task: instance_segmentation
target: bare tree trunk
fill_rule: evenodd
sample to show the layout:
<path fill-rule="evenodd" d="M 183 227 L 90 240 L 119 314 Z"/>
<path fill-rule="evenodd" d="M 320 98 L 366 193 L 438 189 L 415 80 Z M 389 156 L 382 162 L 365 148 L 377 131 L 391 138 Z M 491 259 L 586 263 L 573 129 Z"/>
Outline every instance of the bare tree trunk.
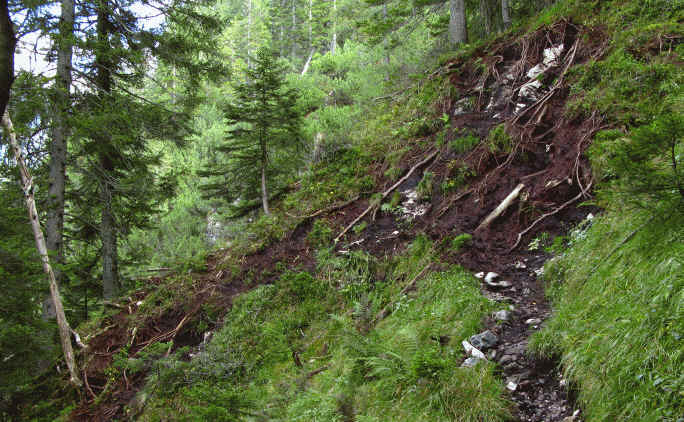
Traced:
<path fill-rule="evenodd" d="M 264 212 L 266 215 L 270 215 L 268 200 L 268 195 L 266 179 L 266 162 L 262 160 L 261 175 L 261 181 L 262 203 Z"/>
<path fill-rule="evenodd" d="M 103 181 L 101 189 L 102 212 L 100 232 L 101 230 L 102 247 L 103 269 L 103 298 L 106 300 L 111 300 L 117 296 L 119 287 L 117 257 L 118 259 L 117 236 L 115 222 L 112 211 L 112 200 L 111 187 L 108 181 Z"/>
<path fill-rule="evenodd" d="M 301 76 L 304 76 L 307 72 L 311 62 L 313 56 L 315 52 L 315 49 L 312 48 L 301 73 Z"/>
<path fill-rule="evenodd" d="M 309 49 L 313 51 L 313 14 L 312 12 L 313 0 L 309 0 L 308 19 L 308 37 Z"/>
<path fill-rule="evenodd" d="M 336 22 L 337 24 L 337 7 L 336 0 L 333 0 L 333 8 L 332 31 L 332 37 L 330 49 L 330 53 L 334 55 L 336 51 L 337 41 Z"/>
<path fill-rule="evenodd" d="M 45 240 L 38 218 L 34 197 L 33 181 L 25 162 L 22 151 L 18 143 L 8 111 L 5 109 L 2 119 L 2 123 L 7 132 L 21 176 L 22 184 L 30 221 L 38 251 L 41 257 L 43 268 L 48 277 L 52 299 L 55 306 L 60 338 L 65 359 L 70 375 L 72 384 L 80 387 L 81 383 L 71 343 L 71 330 L 64 313 L 57 282 L 50 263 Z"/>
<path fill-rule="evenodd" d="M 385 36 L 385 38 L 383 42 L 384 46 L 385 54 L 384 60 L 387 68 L 386 70 L 385 81 L 389 81 L 390 77 L 389 72 L 390 56 L 389 49 L 389 45 L 387 36 Z M 387 4 L 383 2 L 383 21 L 386 22 L 387 20 Z"/>
<path fill-rule="evenodd" d="M 0 0 L 0 113 L 4 112 L 9 101 L 10 91 L 14 78 L 14 53 L 16 44 L 16 40 L 12 22 L 9 15 L 8 0 Z"/>
<path fill-rule="evenodd" d="M 279 57 L 283 57 L 284 55 L 284 20 L 285 19 L 280 16 L 279 17 L 280 26 L 279 43 Z M 285 0 L 281 0 L 280 8 L 279 10 L 279 14 L 284 12 L 285 4 L 286 4 Z"/>
<path fill-rule="evenodd" d="M 252 0 L 248 0 L 248 15 L 247 38 L 247 43 L 246 47 L 247 53 L 247 69 L 251 69 L 251 39 L 252 17 Z"/>
<path fill-rule="evenodd" d="M 100 187 L 101 204 L 102 208 L 100 227 L 100 234 L 102 242 L 103 282 L 103 299 L 110 300 L 116 296 L 119 288 L 118 269 L 117 230 L 113 213 L 113 196 L 114 186 L 113 173 L 114 167 L 110 155 L 116 153 L 112 149 L 111 140 L 107 135 L 106 131 L 100 131 L 99 161 L 101 174 Z M 111 24 L 108 19 L 108 12 L 107 1 L 98 3 L 97 24 L 98 41 L 100 45 L 96 54 L 95 63 L 97 71 L 97 82 L 101 96 L 100 101 L 108 101 L 108 97 L 111 92 L 112 79 L 111 72 L 112 67 L 108 57 L 109 49 L 108 40 Z"/>
<path fill-rule="evenodd" d="M 291 41 L 292 42 L 291 49 L 291 59 L 293 63 L 296 59 L 296 45 L 297 47 L 296 38 L 296 0 L 292 0 L 292 18 Z"/>
<path fill-rule="evenodd" d="M 509 1 L 507 0 L 501 0 L 502 16 L 503 23 L 504 29 L 506 29 L 510 28 L 511 24 L 511 20 L 509 6 Z"/>
<path fill-rule="evenodd" d="M 489 36 L 492 31 L 492 20 L 490 4 L 490 0 L 480 0 L 480 14 L 482 18 L 485 29 L 485 37 Z"/>
<path fill-rule="evenodd" d="M 467 42 L 468 38 L 467 35 L 467 26 L 466 17 L 465 0 L 450 0 L 450 10 L 449 33 L 449 39 L 452 45 L 456 45 Z"/>
<path fill-rule="evenodd" d="M 50 152 L 48 198 L 48 204 L 46 230 L 47 234 L 47 247 L 58 264 L 64 264 L 63 247 L 63 234 L 65 199 L 64 201 L 65 188 L 68 128 L 67 117 L 70 104 L 71 71 L 72 59 L 72 45 L 70 38 L 73 33 L 75 8 L 74 0 L 63 0 L 62 5 L 58 44 L 57 73 L 54 90 L 55 94 L 54 102 L 56 110 L 53 118 L 52 139 L 50 146 Z M 49 319 L 54 318 L 54 305 L 45 302 L 43 317 Z M 61 282 L 61 270 L 55 267 L 54 271 L 56 279 Z"/>

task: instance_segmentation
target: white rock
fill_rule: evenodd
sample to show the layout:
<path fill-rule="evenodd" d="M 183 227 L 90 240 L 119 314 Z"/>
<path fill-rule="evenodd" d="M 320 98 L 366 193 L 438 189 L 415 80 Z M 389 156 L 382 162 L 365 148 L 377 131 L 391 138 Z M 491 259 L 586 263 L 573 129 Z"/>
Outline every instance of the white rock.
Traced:
<path fill-rule="evenodd" d="M 538 100 L 541 96 L 539 94 L 539 90 L 542 86 L 541 82 L 537 80 L 532 81 L 527 83 L 520 88 L 519 93 L 519 97 L 528 100 L 534 101 Z"/>
<path fill-rule="evenodd" d="M 497 289 L 504 289 L 512 287 L 512 283 L 508 281 L 504 280 L 502 280 L 497 282 L 493 282 L 495 281 L 488 282 L 485 280 L 486 285 L 492 288 Z"/>
<path fill-rule="evenodd" d="M 484 278 L 484 279 L 486 283 L 490 283 L 494 281 L 495 279 L 499 277 L 499 274 L 498 274 L 494 272 L 488 272 Z"/>
<path fill-rule="evenodd" d="M 518 385 L 514 382 L 513 381 L 509 381 L 506 386 L 506 387 L 509 391 L 514 392 L 517 388 Z"/>
<path fill-rule="evenodd" d="M 462 345 L 467 355 L 470 355 L 472 350 L 475 348 L 466 340 L 462 340 Z"/>
<path fill-rule="evenodd" d="M 143 301 L 137 301 L 136 304 L 137 307 L 140 307 L 143 303 Z"/>
<path fill-rule="evenodd" d="M 473 347 L 471 351 L 471 356 L 482 360 L 486 360 L 486 357 L 483 352 L 482 352 L 478 349 L 474 347 Z"/>
<path fill-rule="evenodd" d="M 485 273 L 483 272 L 479 272 L 474 275 L 474 276 L 479 279 L 481 279 L 485 277 Z"/>
<path fill-rule="evenodd" d="M 543 65 L 548 66 L 546 67 L 554 66 L 558 65 L 558 62 L 564 50 L 564 44 L 559 44 L 558 46 L 545 49 L 543 52 L 544 59 L 543 60 Z"/>
<path fill-rule="evenodd" d="M 473 367 L 477 365 L 478 363 L 482 361 L 483 360 L 475 357 L 470 357 L 466 359 L 461 366 L 462 367 Z"/>
<path fill-rule="evenodd" d="M 524 322 L 528 325 L 538 325 L 542 323 L 542 320 L 538 318 L 531 318 L 529 319 L 528 319 Z"/>
<path fill-rule="evenodd" d="M 545 71 L 548 67 L 543 64 L 540 63 L 535 66 L 529 70 L 527 74 L 528 78 L 533 79 L 545 72 Z"/>
<path fill-rule="evenodd" d="M 511 313 L 509 311 L 505 310 L 502 310 L 495 312 L 494 315 L 495 320 L 502 321 L 509 321 L 511 317 Z"/>

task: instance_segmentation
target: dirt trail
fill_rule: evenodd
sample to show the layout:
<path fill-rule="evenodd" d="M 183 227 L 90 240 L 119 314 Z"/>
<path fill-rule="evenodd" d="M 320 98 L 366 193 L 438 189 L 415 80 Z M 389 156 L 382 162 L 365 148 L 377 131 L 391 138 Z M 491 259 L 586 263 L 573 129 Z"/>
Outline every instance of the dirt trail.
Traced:
<path fill-rule="evenodd" d="M 541 323 L 551 312 L 542 285 L 534 273 L 549 256 L 541 252 L 528 250 L 527 244 L 543 231 L 552 237 L 563 234 L 594 210 L 576 205 L 589 196 L 592 178 L 589 164 L 583 154 L 593 134 L 603 126 L 597 115 L 568 117 L 565 108 L 570 90 L 564 82 L 566 71 L 573 64 L 600 57 L 605 46 L 591 41 L 605 39 L 587 29 L 562 22 L 514 40 L 503 40 L 482 49 L 480 54 L 466 62 L 452 62 L 441 70 L 446 82 L 445 92 L 458 91 L 455 97 L 445 96 L 434 109 L 435 120 L 448 114 L 447 144 L 438 148 L 438 154 L 397 188 L 402 202 L 398 210 L 370 212 L 364 219 L 368 227 L 360 233 L 348 232 L 338 245 L 338 251 L 360 249 L 380 257 L 398 253 L 419 234 L 426 233 L 436 244 L 463 233 L 473 234 L 472 245 L 457 255 L 444 252 L 443 261 L 462 265 L 475 273 L 493 271 L 512 284 L 496 292 L 483 286 L 483 293 L 502 304 L 501 309 L 513 306 L 509 320 L 502 323 L 489 318 L 484 323 L 500 340 L 491 358 L 501 365 L 503 382 L 511 385 L 511 397 L 517 406 L 517 416 L 520 421 L 571 422 L 575 410 L 570 395 L 558 378 L 556 362 L 537 361 L 525 353 L 529 338 Z M 197 346 L 204 340 L 193 328 L 202 316 L 203 304 L 213 304 L 227 311 L 234 297 L 260 284 L 272 282 L 278 275 L 277 263 L 288 263 L 291 268 L 315 269 L 315 259 L 306 237 L 314 219 L 302 220 L 288 237 L 241 259 L 237 276 L 219 268 L 220 256 L 210 258 L 207 273 L 193 275 L 193 286 L 183 302 L 163 313 L 138 322 L 139 331 L 132 331 L 138 302 L 147 300 L 145 291 L 132 298 L 122 311 L 103 323 L 103 332 L 92 339 L 84 378 L 90 382 L 89 391 L 71 417 L 76 420 L 106 420 L 126 418 L 124 411 L 144 382 L 144 373 L 110 383 L 104 373 L 119 350 L 128 346 L 130 357 L 154 341 L 172 341 L 171 351 L 181 346 Z M 319 216 L 341 231 L 369 206 L 369 199 L 362 199 Z M 511 206 L 485 228 L 475 231 L 482 221 L 521 183 L 525 186 Z M 401 163 L 404 172 L 436 151 L 423 145 L 405 156 Z M 480 145 L 464 153 L 449 147 L 448 142 L 469 134 L 480 137 Z M 420 199 L 415 189 L 427 171 L 433 174 L 433 193 L 429 199 Z M 488 134 L 496 127 L 505 127 L 506 136 L 493 141 Z M 440 189 L 451 180 L 459 180 L 456 189 Z M 389 180 L 380 180 L 381 192 L 393 183 Z M 109 390 L 109 399 L 94 400 L 105 390 Z M 437 133 L 426 138 L 436 146 Z M 249 278 L 249 285 L 230 282 Z"/>

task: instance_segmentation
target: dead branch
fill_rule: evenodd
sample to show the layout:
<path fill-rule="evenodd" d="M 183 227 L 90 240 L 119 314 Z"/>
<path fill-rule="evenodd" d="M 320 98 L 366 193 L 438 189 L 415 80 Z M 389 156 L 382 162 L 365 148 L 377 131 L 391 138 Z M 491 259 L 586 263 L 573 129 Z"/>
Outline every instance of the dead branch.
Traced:
<path fill-rule="evenodd" d="M 401 291 L 398 296 L 399 299 L 410 290 L 414 288 L 416 283 L 421 276 L 432 266 L 432 262 L 426 265 Z M 389 315 L 391 309 L 398 299 L 396 299 L 387 305 L 377 314 L 372 323 L 371 326 L 375 325 L 381 321 Z"/>
<path fill-rule="evenodd" d="M 516 186 L 516 188 L 499 204 L 483 221 L 476 229 L 475 232 L 477 232 L 486 227 L 504 212 L 513 202 L 519 195 L 521 191 L 525 186 L 522 182 Z"/>
<path fill-rule="evenodd" d="M 518 234 L 517 239 L 514 245 L 510 248 L 509 252 L 514 250 L 519 244 L 523 236 L 531 230 L 540 222 L 546 218 L 552 215 L 556 214 L 565 208 L 569 205 L 577 201 L 584 195 L 585 191 L 581 191 L 578 195 L 563 204 L 554 210 L 541 216 L 536 220 L 527 228 Z M 586 188 L 587 192 L 591 187 L 593 182 L 590 182 Z"/>
<path fill-rule="evenodd" d="M 302 216 L 291 214 L 286 212 L 285 214 L 289 216 L 294 218 L 298 218 L 307 219 L 315 217 L 319 215 L 331 212 L 344 207 L 354 202 L 359 199 L 358 195 L 351 199 L 342 203 L 335 204 L 327 208 L 317 211 L 310 215 Z"/>
<path fill-rule="evenodd" d="M 307 380 L 320 373 L 323 372 L 331 367 L 331 365 L 329 364 L 324 366 L 309 372 L 306 376 L 306 378 Z"/>
<path fill-rule="evenodd" d="M 454 203 L 468 195 L 473 192 L 473 189 L 469 189 L 459 194 L 455 197 L 449 200 L 445 206 L 444 206 L 437 212 L 436 217 L 441 217 Z"/>
<path fill-rule="evenodd" d="M 434 158 L 440 151 L 435 151 L 427 156 L 428 157 L 418 163 L 411 168 L 404 177 L 403 177 L 392 186 L 388 189 L 382 194 L 380 199 L 381 201 L 384 199 L 393 191 L 412 175 L 414 171 L 418 168 L 422 166 Z M 371 203 L 368 208 L 351 223 L 334 239 L 334 243 L 336 243 L 340 240 L 342 236 L 348 232 L 352 227 L 372 210 L 380 204 L 377 203 Z"/>

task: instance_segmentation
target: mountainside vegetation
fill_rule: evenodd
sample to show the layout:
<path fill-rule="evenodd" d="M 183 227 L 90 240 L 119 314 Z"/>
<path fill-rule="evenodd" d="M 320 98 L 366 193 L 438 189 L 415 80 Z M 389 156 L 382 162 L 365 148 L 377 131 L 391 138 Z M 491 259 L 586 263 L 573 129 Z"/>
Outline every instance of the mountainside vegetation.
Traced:
<path fill-rule="evenodd" d="M 0 301 L 0 420 L 283 421 L 684 421 L 684 48 L 684 0 L 452 0 L 448 1 L 352 0 L 267 0 L 5 2 L 0 9 L 0 94 L 4 133 L 0 141 L 0 275 L 5 292 Z"/>

